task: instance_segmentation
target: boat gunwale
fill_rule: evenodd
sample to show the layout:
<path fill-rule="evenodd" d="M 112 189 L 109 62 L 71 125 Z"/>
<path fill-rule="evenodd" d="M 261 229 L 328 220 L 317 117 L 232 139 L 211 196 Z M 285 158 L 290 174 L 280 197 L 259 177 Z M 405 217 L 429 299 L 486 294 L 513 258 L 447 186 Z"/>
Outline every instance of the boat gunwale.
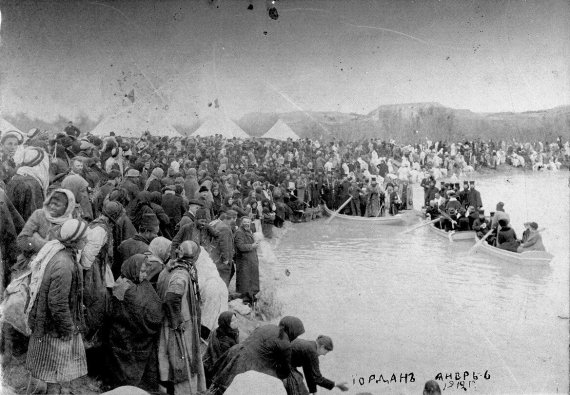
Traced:
<path fill-rule="evenodd" d="M 452 239 L 455 241 L 468 241 L 475 240 L 476 235 L 475 231 L 470 230 L 468 231 L 452 231 L 455 232 L 451 234 Z M 426 226 L 431 229 L 431 231 L 438 235 L 447 239 L 449 239 L 449 236 L 450 232 L 445 231 L 441 229 L 435 227 L 434 224 L 430 224 Z M 456 235 L 465 233 L 466 235 L 469 234 L 469 237 L 463 237 L 463 234 L 460 238 L 456 238 Z"/>
<path fill-rule="evenodd" d="M 396 216 L 386 217 L 364 217 L 352 216 L 344 214 L 336 214 L 334 218 L 353 221 L 360 222 L 383 223 L 387 225 L 395 225 L 404 224 L 406 221 L 405 216 L 401 214 L 397 214 Z M 323 204 L 324 211 L 330 217 L 334 212 L 325 204 Z"/>
<path fill-rule="evenodd" d="M 521 253 L 504 250 L 490 245 L 485 241 L 478 246 L 477 251 L 481 250 L 491 255 L 501 258 L 506 261 L 519 264 L 536 265 L 548 265 L 555 256 L 546 251 L 526 251 Z"/>

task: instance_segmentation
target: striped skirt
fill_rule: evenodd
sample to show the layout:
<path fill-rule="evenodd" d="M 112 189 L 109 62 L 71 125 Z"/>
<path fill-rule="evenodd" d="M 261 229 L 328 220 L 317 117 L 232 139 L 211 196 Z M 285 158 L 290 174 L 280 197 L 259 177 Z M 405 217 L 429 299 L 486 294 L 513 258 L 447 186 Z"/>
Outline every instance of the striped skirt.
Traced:
<path fill-rule="evenodd" d="M 81 334 L 73 334 L 71 340 L 64 340 L 46 335 L 42 337 L 30 337 L 26 362 L 26 367 L 30 372 L 32 377 L 42 380 L 49 383 L 56 383 L 67 382 L 83 376 L 87 374 L 87 364 L 85 351 Z"/>

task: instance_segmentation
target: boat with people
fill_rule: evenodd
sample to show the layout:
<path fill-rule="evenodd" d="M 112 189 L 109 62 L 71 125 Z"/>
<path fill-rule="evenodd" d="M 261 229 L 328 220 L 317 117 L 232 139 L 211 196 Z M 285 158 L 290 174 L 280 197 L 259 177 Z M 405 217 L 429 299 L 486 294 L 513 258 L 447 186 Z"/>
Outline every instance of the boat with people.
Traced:
<path fill-rule="evenodd" d="M 474 250 L 475 253 L 482 253 L 499 259 L 502 261 L 528 266 L 535 265 L 548 265 L 554 257 L 553 255 L 545 251 L 536 251 L 514 252 L 502 249 L 488 244 L 486 240 L 478 244 Z"/>
<path fill-rule="evenodd" d="M 323 209 L 325 214 L 330 217 L 334 214 L 334 218 L 337 219 L 355 222 L 369 223 L 385 225 L 404 225 L 408 223 L 411 218 L 417 216 L 418 212 L 413 210 L 409 210 L 401 214 L 397 214 L 392 216 L 388 215 L 389 216 L 371 217 L 355 216 L 343 214 L 337 214 L 332 210 L 327 207 L 326 204 L 323 204 Z"/>
<path fill-rule="evenodd" d="M 431 232 L 448 239 L 451 241 L 471 241 L 475 239 L 476 235 L 476 231 L 457 231 L 453 230 L 449 231 L 446 231 L 437 227 L 432 223 L 427 226 Z"/>

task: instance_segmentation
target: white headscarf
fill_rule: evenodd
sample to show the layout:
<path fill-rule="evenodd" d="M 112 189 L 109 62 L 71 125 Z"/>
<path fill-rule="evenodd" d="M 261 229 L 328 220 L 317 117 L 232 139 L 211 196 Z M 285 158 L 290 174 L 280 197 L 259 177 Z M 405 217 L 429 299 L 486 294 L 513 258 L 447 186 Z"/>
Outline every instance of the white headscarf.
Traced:
<path fill-rule="evenodd" d="M 30 176 L 37 180 L 46 196 L 49 185 L 49 167 L 50 163 L 49 156 L 43 149 L 36 147 L 27 147 L 23 150 L 15 153 L 14 160 L 19 167 L 16 172 L 16 174 L 21 175 Z"/>
<path fill-rule="evenodd" d="M 73 219 L 73 213 L 76 207 L 75 197 L 72 191 L 66 189 L 60 188 L 55 190 L 48 196 L 44 202 L 43 209 L 47 220 L 53 224 L 60 225 L 70 219 Z M 55 193 L 62 193 L 66 195 L 68 200 L 68 205 L 63 215 L 54 218 L 49 214 L 48 205 L 51 199 Z"/>

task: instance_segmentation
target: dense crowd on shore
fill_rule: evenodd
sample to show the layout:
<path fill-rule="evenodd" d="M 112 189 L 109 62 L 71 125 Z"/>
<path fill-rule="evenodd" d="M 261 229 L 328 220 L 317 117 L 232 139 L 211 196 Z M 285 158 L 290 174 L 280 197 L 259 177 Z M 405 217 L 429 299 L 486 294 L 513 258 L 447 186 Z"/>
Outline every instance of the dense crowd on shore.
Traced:
<path fill-rule="evenodd" d="M 273 393 L 302 394 L 315 392 L 317 387 L 347 389 L 346 384 L 325 379 L 320 373 L 318 358 L 333 350 L 332 340 L 326 335 L 311 341 L 296 338 L 305 331 L 299 318 L 286 316 L 276 325 L 264 325 L 239 344 L 234 312 L 228 311 L 228 300 L 237 296 L 255 310 L 259 285 L 259 234 L 270 240 L 275 227 L 282 227 L 285 221 L 299 222 L 324 203 L 331 209 L 343 208 L 345 214 L 371 217 L 395 215 L 401 210 L 412 208 L 411 183 L 458 177 L 485 167 L 494 168 L 504 163 L 554 170 L 569 163 L 569 142 L 510 144 L 478 141 L 405 145 L 376 140 L 357 142 L 300 140 L 228 139 L 217 136 L 202 138 L 160 138 L 146 133 L 134 140 L 113 135 L 100 138 L 80 132 L 72 123 L 54 137 L 35 128 L 25 135 L 13 130 L 0 134 L 0 220 L 2 288 L 8 286 L 3 303 L 3 352 L 8 355 L 20 346 L 27 351 L 26 367 L 32 373 L 28 393 L 67 393 L 69 382 L 86 374 L 96 364 L 108 389 L 131 384 L 151 392 L 220 394 L 232 387 L 235 377 L 252 370 L 265 375 L 251 378 L 260 386 L 272 377 L 280 379 Z M 426 188 L 426 207 L 433 207 L 432 185 L 421 184 Z M 482 205 L 468 193 L 466 203 L 476 210 Z M 235 275 L 235 292 L 230 292 L 230 282 Z"/>

